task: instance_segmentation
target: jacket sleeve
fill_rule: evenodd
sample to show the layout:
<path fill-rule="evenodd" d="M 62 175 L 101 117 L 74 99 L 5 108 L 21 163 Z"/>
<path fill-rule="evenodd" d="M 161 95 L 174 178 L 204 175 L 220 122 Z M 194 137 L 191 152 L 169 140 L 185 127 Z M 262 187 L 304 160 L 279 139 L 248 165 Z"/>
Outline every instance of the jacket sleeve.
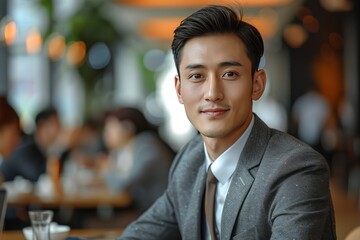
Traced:
<path fill-rule="evenodd" d="M 136 220 L 127 227 L 118 239 L 119 240 L 133 240 L 138 239 L 157 240 L 161 239 L 166 240 L 166 239 L 173 240 L 181 239 L 181 235 L 179 229 L 172 198 L 171 190 L 168 188 L 161 197 L 157 199 L 155 203 L 144 213 Z M 179 154 L 175 158 L 170 170 L 169 177 L 169 182 L 170 182 L 176 168 L 180 159 Z"/>
<path fill-rule="evenodd" d="M 321 239 L 336 239 L 334 229 L 334 219 L 330 193 L 329 188 L 329 172 L 325 161 L 322 161 L 321 156 L 311 151 L 296 155 L 289 154 L 282 168 L 277 169 L 277 176 L 271 189 L 272 196 L 269 214 L 272 227 L 272 232 L 271 239 L 300 239 L 304 240 Z"/>
<path fill-rule="evenodd" d="M 172 240 L 181 239 L 181 237 L 176 219 L 174 210 L 167 192 L 165 192 L 154 204 L 151 208 L 147 211 L 138 219 L 127 227 L 122 234 L 117 240 L 128 240 L 132 239 L 133 240 L 138 239 L 157 240 L 161 239 L 165 240 L 167 239 Z"/>

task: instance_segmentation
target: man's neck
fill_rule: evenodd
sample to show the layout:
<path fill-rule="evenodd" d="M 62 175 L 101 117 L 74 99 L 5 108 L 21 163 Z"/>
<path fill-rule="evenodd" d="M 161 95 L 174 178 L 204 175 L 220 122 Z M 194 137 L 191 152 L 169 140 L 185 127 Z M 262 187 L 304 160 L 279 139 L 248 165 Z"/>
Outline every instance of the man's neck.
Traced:
<path fill-rule="evenodd" d="M 34 140 L 36 143 L 36 144 L 41 152 L 46 153 L 49 146 L 49 144 L 46 140 L 45 142 L 44 139 L 40 136 L 38 135 L 40 134 L 35 133 L 34 136 Z"/>
<path fill-rule="evenodd" d="M 206 146 L 209 156 L 213 161 L 217 159 L 220 155 L 233 145 L 244 133 L 248 128 L 249 127 L 252 120 L 253 116 L 252 117 L 248 123 L 244 125 L 245 127 L 237 129 L 237 131 L 233 131 L 232 133 L 220 138 L 213 138 L 202 135 L 203 140 Z"/>

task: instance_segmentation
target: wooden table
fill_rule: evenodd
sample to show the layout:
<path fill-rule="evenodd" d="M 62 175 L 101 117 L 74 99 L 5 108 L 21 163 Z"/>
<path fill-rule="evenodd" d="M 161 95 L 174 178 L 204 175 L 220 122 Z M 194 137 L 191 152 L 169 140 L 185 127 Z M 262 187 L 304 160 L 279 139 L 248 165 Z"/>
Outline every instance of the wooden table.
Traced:
<path fill-rule="evenodd" d="M 16 197 L 8 198 L 8 206 L 22 206 L 35 205 L 44 208 L 57 208 L 61 207 L 80 208 L 95 208 L 103 205 L 115 207 L 119 208 L 127 207 L 132 203 L 132 199 L 129 193 L 112 193 L 105 190 L 98 190 L 92 192 L 72 194 L 70 195 L 59 195 L 58 197 L 46 198 L 41 198 L 32 193 L 20 194 Z"/>
<path fill-rule="evenodd" d="M 79 191 L 76 193 L 59 195 L 56 197 L 48 198 L 40 197 L 32 193 L 23 193 L 7 198 L 7 204 L 8 208 L 16 209 L 17 215 L 22 222 L 27 221 L 24 217 L 29 209 L 51 209 L 56 211 L 56 215 L 54 215 L 54 221 L 59 221 L 66 225 L 70 225 L 72 227 L 79 228 L 86 227 L 86 221 L 91 220 L 91 217 L 96 218 L 99 213 L 103 212 L 103 208 L 107 211 L 109 209 L 127 209 L 132 203 L 132 198 L 130 194 L 125 192 L 121 193 L 116 193 L 107 191 L 106 188 L 95 188 L 90 191 Z M 9 238 L 17 232 L 10 232 L 5 235 L 9 239 L 25 239 L 23 238 Z M 66 216 L 65 221 L 62 217 L 65 210 Z M 106 228 L 109 226 L 98 226 L 101 228 Z M 20 218 L 21 215 L 24 218 Z M 21 229 L 17 228 L 15 229 L 19 230 Z M 1 240 L 5 238 L 0 238 Z"/>
<path fill-rule="evenodd" d="M 75 230 L 71 230 L 69 236 L 88 237 L 92 237 L 99 236 L 98 240 L 113 239 L 121 234 L 122 230 L 120 229 L 73 229 Z M 4 231 L 2 235 L 0 238 L 2 240 L 25 240 L 25 238 L 21 230 L 20 231 L 16 230 L 18 231 Z M 103 235 L 102 239 L 99 235 Z M 94 239 L 96 238 L 91 238 Z"/>
<path fill-rule="evenodd" d="M 64 185 L 64 181 L 61 179 L 59 167 L 60 167 L 58 159 L 48 159 L 48 173 L 42 180 L 38 180 L 37 184 L 41 184 L 47 191 L 41 191 L 47 193 L 49 192 L 51 197 L 40 197 L 33 193 L 17 193 L 13 195 L 8 193 L 8 197 L 7 200 L 8 206 L 23 206 L 36 205 L 40 207 L 55 208 L 61 207 L 78 208 L 95 208 L 103 205 L 120 208 L 129 206 L 133 201 L 129 193 L 117 193 L 109 190 L 102 178 L 97 177 L 92 175 L 92 171 L 89 170 L 91 178 L 80 184 L 78 179 L 74 179 Z M 7 184 L 8 188 L 14 187 L 14 182 L 8 182 Z M 36 191 L 36 186 L 33 186 L 35 193 Z M 81 170 L 76 174 L 80 175 Z M 75 178 L 74 176 L 69 179 Z"/>

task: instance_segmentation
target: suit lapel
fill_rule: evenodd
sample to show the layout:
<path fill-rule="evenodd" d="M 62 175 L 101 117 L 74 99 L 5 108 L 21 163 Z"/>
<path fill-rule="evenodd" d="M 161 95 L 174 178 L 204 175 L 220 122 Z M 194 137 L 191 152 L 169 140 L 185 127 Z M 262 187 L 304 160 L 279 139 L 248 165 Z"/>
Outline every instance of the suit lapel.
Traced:
<path fill-rule="evenodd" d="M 237 218 L 241 207 L 254 181 L 254 177 L 250 172 L 251 168 L 257 167 L 260 163 L 270 135 L 270 130 L 255 114 L 255 122 L 252 131 L 241 155 L 232 179 L 224 205 L 222 216 L 221 233 L 221 240 L 230 239 Z"/>

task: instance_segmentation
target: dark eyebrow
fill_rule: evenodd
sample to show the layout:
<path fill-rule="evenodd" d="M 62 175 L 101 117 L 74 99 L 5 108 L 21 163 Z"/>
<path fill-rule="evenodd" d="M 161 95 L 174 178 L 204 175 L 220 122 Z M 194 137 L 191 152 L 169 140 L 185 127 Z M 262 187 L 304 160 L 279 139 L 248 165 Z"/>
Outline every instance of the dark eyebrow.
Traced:
<path fill-rule="evenodd" d="M 226 62 L 222 62 L 218 65 L 221 67 L 234 66 L 243 66 L 240 62 L 234 61 L 224 61 Z M 196 69 L 205 68 L 205 66 L 201 64 L 191 64 L 185 67 L 187 68 L 184 69 L 193 70 L 191 69 Z"/>
<path fill-rule="evenodd" d="M 221 67 L 226 67 L 237 66 L 239 67 L 244 66 L 242 64 L 236 61 L 225 61 L 227 62 L 222 62 L 218 65 Z M 190 70 L 195 69 L 205 68 L 205 66 L 201 64 L 190 64 L 185 67 L 185 69 L 186 69 Z"/>
<path fill-rule="evenodd" d="M 199 64 L 191 64 L 185 67 L 187 68 L 184 69 L 190 69 L 188 70 L 195 69 L 206 68 L 204 67 L 206 66 Z"/>
<path fill-rule="evenodd" d="M 225 61 L 227 62 L 222 62 L 218 65 L 222 67 L 233 66 L 243 66 L 240 62 L 234 61 Z"/>

